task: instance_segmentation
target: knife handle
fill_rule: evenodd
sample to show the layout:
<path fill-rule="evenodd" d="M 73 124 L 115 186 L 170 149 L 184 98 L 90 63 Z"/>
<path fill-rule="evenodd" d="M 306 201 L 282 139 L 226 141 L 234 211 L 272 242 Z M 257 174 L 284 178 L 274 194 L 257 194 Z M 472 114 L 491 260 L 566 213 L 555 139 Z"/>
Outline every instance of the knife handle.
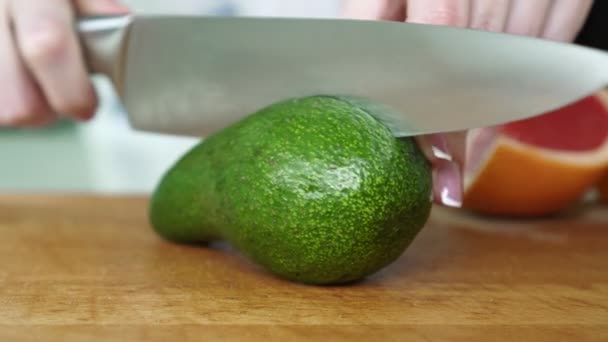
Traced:
<path fill-rule="evenodd" d="M 79 18 L 76 23 L 76 30 L 81 42 L 85 59 L 89 72 L 107 75 L 117 86 L 121 78 L 124 53 L 123 47 L 127 36 L 132 19 L 130 15 L 108 16 Z"/>

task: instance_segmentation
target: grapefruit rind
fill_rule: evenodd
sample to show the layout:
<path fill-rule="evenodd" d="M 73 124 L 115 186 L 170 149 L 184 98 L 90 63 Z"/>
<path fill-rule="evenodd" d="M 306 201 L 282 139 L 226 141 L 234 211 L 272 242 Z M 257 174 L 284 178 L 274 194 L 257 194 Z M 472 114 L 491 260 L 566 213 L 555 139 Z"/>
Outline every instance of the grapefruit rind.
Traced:
<path fill-rule="evenodd" d="M 488 151 L 487 156 L 477 170 L 465 178 L 464 207 L 487 214 L 527 216 L 547 215 L 564 209 L 580 199 L 586 191 L 599 181 L 608 168 L 608 141 L 596 150 L 583 153 L 560 152 L 529 146 L 504 136 L 499 136 Z"/>
<path fill-rule="evenodd" d="M 596 148 L 580 151 L 551 149 L 523 142 L 510 136 L 497 127 L 471 130 L 467 142 L 468 162 L 464 179 L 464 197 L 463 206 L 470 210 L 490 215 L 513 216 L 541 216 L 556 213 L 579 201 L 587 191 L 597 185 L 604 176 L 608 175 L 608 135 L 603 140 L 599 139 L 599 143 Z M 608 199 L 608 177 L 599 189 L 603 192 L 604 199 Z M 605 92 L 600 92 L 595 99 L 605 104 L 607 99 Z"/>

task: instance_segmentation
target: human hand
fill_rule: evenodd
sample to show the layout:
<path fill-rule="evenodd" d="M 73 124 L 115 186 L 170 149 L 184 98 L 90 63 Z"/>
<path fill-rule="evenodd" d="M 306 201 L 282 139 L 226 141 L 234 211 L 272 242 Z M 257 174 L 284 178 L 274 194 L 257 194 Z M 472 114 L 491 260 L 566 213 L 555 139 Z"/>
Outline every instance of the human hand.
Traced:
<path fill-rule="evenodd" d="M 128 12 L 126 7 L 113 0 L 0 0 L 0 72 L 3 88 L 0 92 L 0 126 L 32 127 L 47 124 L 63 115 L 82 120 L 90 118 L 95 112 L 97 105 L 97 98 L 87 72 L 77 37 L 73 29 L 75 12 L 82 14 L 119 14 Z"/>
<path fill-rule="evenodd" d="M 575 38 L 585 22 L 593 0 L 414 0 L 345 0 L 343 4 L 343 16 L 348 18 L 399 21 L 425 24 L 442 25 L 538 37 L 552 40 L 569 42 Z M 466 159 L 466 131 L 457 133 L 439 134 L 418 137 L 418 142 L 433 167 L 434 195 L 435 202 L 445 205 L 458 207 L 462 204 L 463 180 L 463 172 Z"/>

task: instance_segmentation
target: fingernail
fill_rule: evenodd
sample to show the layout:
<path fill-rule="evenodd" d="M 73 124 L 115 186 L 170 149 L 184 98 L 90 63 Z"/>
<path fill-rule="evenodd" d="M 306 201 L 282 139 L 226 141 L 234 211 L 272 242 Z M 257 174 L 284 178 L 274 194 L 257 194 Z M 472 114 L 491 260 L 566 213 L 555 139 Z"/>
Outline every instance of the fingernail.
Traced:
<path fill-rule="evenodd" d="M 440 163 L 433 172 L 434 184 L 434 192 L 435 202 L 445 206 L 458 208 L 462 207 L 462 200 L 463 194 L 462 179 L 459 165 L 456 162 L 446 161 Z"/>
<path fill-rule="evenodd" d="M 429 137 L 429 143 L 431 146 L 432 152 L 434 157 L 440 160 L 449 161 L 449 162 L 453 161 L 453 157 L 449 152 L 448 145 L 447 141 L 444 136 L 440 134 L 436 134 Z"/>

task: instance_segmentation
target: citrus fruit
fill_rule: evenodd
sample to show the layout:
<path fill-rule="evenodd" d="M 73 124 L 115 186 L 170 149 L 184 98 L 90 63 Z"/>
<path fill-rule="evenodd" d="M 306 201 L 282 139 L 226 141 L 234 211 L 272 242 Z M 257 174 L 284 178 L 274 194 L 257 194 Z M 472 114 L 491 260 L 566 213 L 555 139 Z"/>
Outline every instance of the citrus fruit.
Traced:
<path fill-rule="evenodd" d="M 485 214 L 515 216 L 537 216 L 554 214 L 578 202 L 588 189 L 596 185 L 608 168 L 608 93 L 603 91 L 569 105 L 536 117 L 496 127 L 473 130 L 468 137 L 463 204 L 465 208 Z"/>

